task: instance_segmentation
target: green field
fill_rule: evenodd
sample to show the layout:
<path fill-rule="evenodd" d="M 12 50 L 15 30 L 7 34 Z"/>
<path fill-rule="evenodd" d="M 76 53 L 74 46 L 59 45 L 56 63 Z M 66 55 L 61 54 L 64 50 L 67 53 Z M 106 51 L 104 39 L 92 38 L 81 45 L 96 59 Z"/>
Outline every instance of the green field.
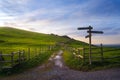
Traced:
<path fill-rule="evenodd" d="M 63 39 L 58 36 L 46 34 L 38 33 L 22 30 L 17 29 L 8 27 L 0 27 L 0 53 L 5 54 L 11 54 L 13 52 L 18 52 L 20 50 L 24 50 L 25 52 L 25 54 L 24 55 L 26 60 L 20 65 L 19 65 L 16 70 L 15 67 L 12 71 L 12 73 L 16 72 L 17 69 L 17 72 L 24 71 L 22 70 L 28 69 L 41 64 L 47 60 L 50 56 L 57 48 L 52 49 L 60 39 L 64 40 L 64 37 Z M 4 67 L 3 68 L 7 66 L 7 67 L 11 67 L 11 63 L 10 62 L 6 63 L 2 63 L 1 61 L 0 66 L 0 67 Z M 11 56 L 3 56 L 5 62 L 6 61 L 11 61 Z M 14 55 L 14 60 L 18 61 L 17 60 L 19 55 L 17 54 Z M 6 70 L 9 71 L 7 68 L 5 71 L 0 72 L 1 74 L 5 73 L 9 73 L 7 72 L 6 71 Z M 51 47 L 51 51 L 50 49 Z M 22 66 L 23 65 L 25 66 Z"/>
<path fill-rule="evenodd" d="M 28 67 L 30 68 L 39 64 L 39 65 L 46 61 L 50 56 L 54 52 L 58 50 L 59 48 L 60 50 L 62 45 L 62 47 L 66 45 L 67 46 L 73 46 L 71 45 L 75 44 L 79 45 L 84 42 L 81 42 L 77 41 L 66 36 L 60 36 L 53 34 L 45 34 L 33 32 L 23 30 L 7 27 L 0 27 L 0 52 L 3 54 L 11 54 L 12 52 L 16 52 L 20 50 L 24 50 L 25 52 L 25 56 L 26 60 L 24 64 L 24 67 L 25 68 L 23 68 L 21 69 L 26 69 L 25 66 L 26 67 L 30 66 Z M 5 61 L 11 60 L 11 57 L 5 56 L 3 56 Z M 9 66 L 10 64 L 11 63 L 6 63 L 3 65 L 3 63 L 0 63 L 1 64 L 0 66 Z M 17 60 L 18 56 L 19 55 L 15 55 L 14 60 Z M 30 58 L 29 60 L 29 55 L 28 53 L 30 52 Z M 51 47 L 51 50 L 48 49 Z M 30 51 L 29 50 L 30 48 Z M 41 59 L 38 59 L 39 58 Z M 36 61 L 37 60 L 39 61 Z"/>
<path fill-rule="evenodd" d="M 47 34 L 32 32 L 18 29 L 7 27 L 0 27 L 0 50 L 2 53 L 3 54 L 12 54 L 10 53 L 15 52 L 19 50 L 25 50 L 26 54 L 27 57 L 28 55 L 28 49 L 29 47 L 31 51 L 30 54 L 31 52 L 31 57 L 33 57 L 38 53 L 39 55 L 40 51 L 45 50 L 46 50 L 50 47 L 55 47 L 53 46 L 59 47 L 63 45 L 63 43 L 68 46 L 73 46 L 73 44 L 75 44 L 79 45 L 83 43 L 83 42 L 78 41 L 68 38 L 70 37 L 64 36 L 60 36 L 52 34 Z M 37 51 L 34 50 L 37 49 Z"/>
<path fill-rule="evenodd" d="M 4 48 L 4 47 L 6 48 L 7 47 L 13 48 L 17 47 L 15 48 L 22 47 L 37 47 L 49 45 L 53 45 L 57 43 L 58 42 L 67 40 L 64 38 L 62 38 L 58 36 L 50 34 L 46 34 L 31 32 L 17 29 L 6 27 L 1 27 L 0 30 L 0 48 Z"/>
<path fill-rule="evenodd" d="M 73 51 L 71 47 L 69 50 L 69 48 L 64 51 L 63 57 L 66 64 L 68 66 L 72 69 L 80 70 L 85 71 L 89 71 L 93 70 L 92 71 L 96 70 L 105 69 L 112 68 L 116 68 L 120 67 L 120 48 L 111 48 L 103 47 L 103 60 L 101 59 L 100 48 L 101 47 L 97 47 L 97 49 L 92 49 L 92 55 L 91 53 L 92 59 L 92 65 L 89 64 L 89 51 L 88 47 L 85 51 L 86 52 L 85 55 L 85 60 L 84 60 L 80 58 L 74 57 L 76 56 L 72 53 L 75 52 L 78 56 L 79 54 L 83 56 L 83 55 L 82 53 L 78 53 L 78 50 L 74 51 L 74 49 Z M 96 54 L 93 54 L 94 53 Z"/>

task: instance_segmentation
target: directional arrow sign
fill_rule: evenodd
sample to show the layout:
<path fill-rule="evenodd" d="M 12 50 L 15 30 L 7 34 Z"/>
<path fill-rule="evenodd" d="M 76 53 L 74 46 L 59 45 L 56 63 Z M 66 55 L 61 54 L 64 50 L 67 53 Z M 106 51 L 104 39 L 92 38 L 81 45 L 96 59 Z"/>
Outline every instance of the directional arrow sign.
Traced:
<path fill-rule="evenodd" d="M 87 31 L 87 33 L 94 33 L 103 34 L 103 31 Z"/>
<path fill-rule="evenodd" d="M 88 27 L 83 27 L 77 29 L 79 30 L 84 30 L 88 29 L 92 29 L 94 28 L 90 26 Z"/>
<path fill-rule="evenodd" d="M 91 37 L 89 36 L 91 35 L 87 35 L 87 36 L 84 37 L 86 38 Z"/>

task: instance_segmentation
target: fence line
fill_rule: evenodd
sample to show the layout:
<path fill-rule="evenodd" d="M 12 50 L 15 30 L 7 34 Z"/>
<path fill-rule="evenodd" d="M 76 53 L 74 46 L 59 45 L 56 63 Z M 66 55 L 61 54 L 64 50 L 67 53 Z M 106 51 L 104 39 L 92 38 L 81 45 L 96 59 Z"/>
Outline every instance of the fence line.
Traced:
<path fill-rule="evenodd" d="M 11 68 L 18 64 L 19 64 L 25 60 L 24 54 L 26 53 L 22 50 L 22 51 L 13 52 L 10 54 L 3 54 L 1 53 L 0 55 L 3 59 L 0 60 L 1 65 L 2 64 L 1 68 Z M 10 60 L 5 60 L 4 57 L 10 58 L 8 59 Z M 4 65 L 5 64 L 7 65 Z M 9 66 L 8 67 L 8 65 L 9 65 Z"/>
<path fill-rule="evenodd" d="M 53 50 L 54 46 L 47 46 L 43 48 L 28 48 L 25 50 L 20 50 L 13 52 L 13 51 L 9 54 L 2 53 L 2 50 L 0 53 L 0 68 L 12 68 L 18 64 L 19 64 L 24 61 L 27 60 L 29 60 L 34 57 L 42 53 L 46 53 L 45 52 Z"/>
<path fill-rule="evenodd" d="M 106 50 L 103 52 L 115 51 L 116 51 L 120 50 L 120 48 L 118 48 L 116 49 Z"/>
<path fill-rule="evenodd" d="M 117 58 L 115 59 L 120 58 L 120 56 L 116 56 L 108 57 L 107 58 L 103 55 L 105 55 L 105 52 L 117 51 L 120 50 L 120 48 L 108 50 L 103 50 L 103 46 L 101 43 L 100 47 L 91 48 L 95 51 L 93 52 L 91 52 L 91 59 L 93 63 L 93 61 L 97 60 L 98 62 L 98 60 L 102 62 L 106 60 L 115 58 Z M 77 49 L 73 48 L 69 47 L 71 48 L 66 49 L 73 53 L 74 57 L 77 58 L 82 59 L 84 63 L 86 60 L 89 60 L 88 53 L 89 55 L 89 50 L 88 52 L 89 48 L 75 48 Z M 98 55 L 93 55 L 96 54 Z M 95 59 L 96 60 L 94 60 L 94 59 Z"/>

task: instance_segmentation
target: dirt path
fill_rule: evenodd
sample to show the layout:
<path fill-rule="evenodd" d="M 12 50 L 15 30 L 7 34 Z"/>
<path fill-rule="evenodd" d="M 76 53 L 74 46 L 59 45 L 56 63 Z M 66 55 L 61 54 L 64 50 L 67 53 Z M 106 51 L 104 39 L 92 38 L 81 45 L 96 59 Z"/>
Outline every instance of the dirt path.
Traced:
<path fill-rule="evenodd" d="M 63 52 L 61 51 L 59 51 L 56 56 L 55 54 L 51 56 L 51 57 L 48 61 L 48 63 L 33 69 L 26 71 L 23 73 L 16 75 L 11 76 L 4 78 L 0 78 L 0 80 L 120 80 L 120 69 L 112 69 L 99 71 L 89 72 L 84 72 L 72 70 L 65 66 L 63 62 L 62 56 L 61 56 Z"/>

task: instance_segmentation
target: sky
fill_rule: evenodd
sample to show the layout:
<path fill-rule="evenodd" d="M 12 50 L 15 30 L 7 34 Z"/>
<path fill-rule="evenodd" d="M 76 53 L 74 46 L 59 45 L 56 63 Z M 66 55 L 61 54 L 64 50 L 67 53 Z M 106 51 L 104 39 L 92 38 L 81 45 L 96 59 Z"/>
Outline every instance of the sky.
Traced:
<path fill-rule="evenodd" d="M 79 27 L 88 27 L 89 25 L 93 27 L 93 30 L 102 31 L 105 33 L 103 34 L 92 34 L 92 43 L 95 44 L 101 44 L 99 43 L 108 44 L 120 44 L 120 0 L 0 0 L 0 26 L 2 27 L 6 26 L 23 29 L 32 31 L 37 32 L 49 34 L 54 33 L 52 34 L 63 35 L 67 35 L 73 38 L 81 41 L 88 42 L 88 39 L 85 38 L 86 35 L 88 35 L 87 30 L 81 31 L 76 29 Z"/>

